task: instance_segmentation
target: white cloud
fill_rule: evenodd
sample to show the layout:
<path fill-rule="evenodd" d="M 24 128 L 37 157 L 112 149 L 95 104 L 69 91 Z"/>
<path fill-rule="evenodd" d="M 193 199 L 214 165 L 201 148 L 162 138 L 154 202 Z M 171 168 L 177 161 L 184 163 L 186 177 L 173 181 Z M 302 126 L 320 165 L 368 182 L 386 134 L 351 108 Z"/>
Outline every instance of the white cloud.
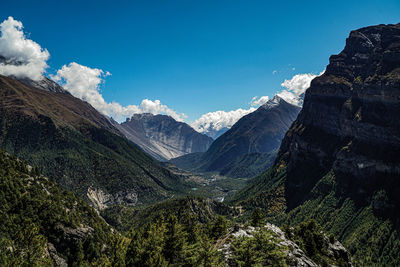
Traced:
<path fill-rule="evenodd" d="M 272 73 L 274 76 L 277 72 L 277 70 L 273 70 Z"/>
<path fill-rule="evenodd" d="M 310 73 L 305 73 L 307 74 L 298 74 L 294 76 L 290 79 L 289 80 L 285 80 L 281 85 L 282 87 L 287 88 L 276 94 L 282 98 L 286 101 L 290 103 L 298 106 L 302 106 L 304 93 L 310 86 L 311 81 L 316 77 L 318 76 L 318 75 Z M 323 72 L 319 74 L 320 76 Z"/>
<path fill-rule="evenodd" d="M 233 126 L 240 118 L 256 110 L 256 108 L 252 107 L 248 109 L 242 109 L 240 108 L 236 110 L 228 111 L 220 111 L 210 112 L 203 115 L 199 118 L 190 124 L 193 128 L 199 132 L 204 133 L 209 132 L 207 131 L 213 130 L 218 131 L 224 128 L 229 128 Z"/>
<path fill-rule="evenodd" d="M 33 80 L 40 80 L 48 65 L 46 63 L 50 55 L 46 49 L 42 49 L 39 44 L 29 39 L 27 39 L 23 31 L 23 26 L 22 22 L 13 19 L 13 17 L 9 17 L 8 19 L 3 21 L 0 25 L 1 36 L 0 39 L 0 55 L 6 59 L 6 62 L 0 63 L 0 74 L 8 76 L 15 76 L 21 78 L 29 78 Z"/>
<path fill-rule="evenodd" d="M 231 128 L 239 119 L 248 114 L 255 111 L 258 107 L 263 105 L 268 102 L 269 98 L 268 96 L 260 96 L 262 97 L 254 96 L 249 103 L 251 106 L 250 108 L 246 109 L 239 108 L 239 109 L 228 111 L 224 111 L 220 110 L 220 111 L 211 112 L 204 114 L 199 118 L 190 124 L 196 131 L 203 133 L 212 133 L 220 130 L 226 128 Z"/>
<path fill-rule="evenodd" d="M 262 105 L 268 102 L 269 98 L 268 96 L 261 96 L 259 99 L 256 95 L 255 97 L 253 97 L 249 104 L 254 107 L 257 107 Z"/>
<path fill-rule="evenodd" d="M 252 106 L 248 109 L 240 109 L 229 111 L 218 111 L 206 113 L 190 124 L 194 129 L 202 133 L 209 133 L 213 131 L 218 131 L 224 128 L 230 128 L 242 117 L 256 110 L 256 108 L 265 104 L 270 101 L 268 96 L 258 97 L 254 96 L 249 103 Z M 281 85 L 285 89 L 277 93 L 276 95 L 282 98 L 289 103 L 300 106 L 302 105 L 304 92 L 309 88 L 312 79 L 319 76 L 311 73 L 305 74 L 298 74 L 289 79 L 284 81 Z M 319 74 L 322 75 L 324 71 Z M 272 72 L 276 74 L 276 71 Z"/>
<path fill-rule="evenodd" d="M 104 72 L 103 70 L 95 68 L 90 68 L 73 62 L 68 65 L 64 65 L 52 78 L 59 83 L 74 96 L 83 100 L 89 103 L 99 111 L 108 116 L 112 117 L 118 121 L 120 121 L 127 117 L 131 117 L 133 114 L 138 113 L 166 114 L 179 121 L 183 121 L 186 117 L 184 114 L 180 114 L 164 105 L 158 100 L 153 101 L 148 99 L 144 99 L 139 106 L 135 105 L 122 106 L 122 105 L 116 102 L 107 103 L 100 92 L 100 88 L 104 81 L 104 77 L 112 75 L 108 71 Z"/>

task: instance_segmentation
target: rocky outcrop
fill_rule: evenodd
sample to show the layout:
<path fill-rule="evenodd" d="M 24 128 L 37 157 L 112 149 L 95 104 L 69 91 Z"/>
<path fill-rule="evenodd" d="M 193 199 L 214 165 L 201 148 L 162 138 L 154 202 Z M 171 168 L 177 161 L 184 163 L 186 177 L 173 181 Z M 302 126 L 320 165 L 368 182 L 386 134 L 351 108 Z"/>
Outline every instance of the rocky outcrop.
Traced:
<path fill-rule="evenodd" d="M 261 228 L 272 234 L 273 242 L 277 242 L 276 245 L 282 247 L 287 258 L 286 261 L 289 266 L 316 267 L 321 266 L 314 262 L 300 247 L 297 243 L 287 238 L 284 232 L 277 226 L 268 222 Z M 223 252 L 228 266 L 235 265 L 230 264 L 230 260 L 233 255 L 233 252 L 231 248 L 231 244 L 232 238 L 237 238 L 242 237 L 253 238 L 255 233 L 262 229 L 258 227 L 246 226 L 248 227 L 234 227 L 229 234 L 222 240 L 218 243 L 219 247 L 219 251 Z M 352 266 L 351 260 L 347 251 L 339 241 L 330 242 L 329 238 L 325 234 L 324 246 L 328 248 L 325 255 L 333 262 L 337 262 L 339 261 L 346 264 L 345 266 Z M 335 266 L 334 264 L 330 264 L 327 266 Z"/>
<path fill-rule="evenodd" d="M 50 257 L 54 263 L 55 266 L 60 267 L 68 267 L 68 263 L 67 262 L 64 258 L 60 256 L 55 247 L 52 243 L 48 243 L 47 246 L 47 251 Z"/>
<path fill-rule="evenodd" d="M 102 210 L 108 207 L 119 204 L 123 204 L 129 206 L 135 206 L 138 200 L 138 194 L 133 190 L 119 191 L 113 195 L 106 193 L 100 189 L 91 187 L 89 187 L 87 192 L 87 196 L 90 201 L 94 207 L 98 210 Z"/>
<path fill-rule="evenodd" d="M 83 242 L 84 240 L 90 236 L 93 232 L 93 228 L 88 226 L 87 227 L 81 226 L 83 227 L 73 228 L 67 227 L 63 225 L 60 224 L 55 227 L 55 230 L 58 234 L 59 239 L 67 243 L 75 243 L 79 241 Z"/>
<path fill-rule="evenodd" d="M 67 91 L 57 83 L 50 79 L 44 76 L 43 76 L 41 80 L 37 81 L 32 80 L 28 78 L 18 78 L 16 79 L 27 85 L 35 88 L 51 92 L 62 93 L 67 94 L 71 94 Z"/>
<path fill-rule="evenodd" d="M 172 117 L 164 115 L 155 115 L 147 113 L 142 114 L 136 114 L 129 118 L 125 122 L 121 124 L 119 129 L 123 132 L 126 137 L 156 159 L 164 161 L 190 153 L 206 151 L 213 141 L 211 137 L 199 133 L 185 123 L 176 121 Z"/>

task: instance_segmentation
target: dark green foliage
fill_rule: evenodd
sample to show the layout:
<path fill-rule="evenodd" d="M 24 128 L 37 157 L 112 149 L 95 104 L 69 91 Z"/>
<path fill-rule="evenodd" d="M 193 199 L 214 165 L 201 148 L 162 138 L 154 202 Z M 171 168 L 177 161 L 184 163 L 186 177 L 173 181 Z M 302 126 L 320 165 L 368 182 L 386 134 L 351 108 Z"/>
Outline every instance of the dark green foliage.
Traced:
<path fill-rule="evenodd" d="M 127 266 L 165 266 L 167 263 L 163 254 L 163 250 L 165 246 L 165 242 L 164 238 L 166 230 L 163 220 L 158 220 L 156 223 L 150 224 L 145 227 L 132 232 L 131 237 L 131 241 L 128 247 L 126 255 L 126 262 Z"/>
<path fill-rule="evenodd" d="M 289 227 L 284 227 L 285 233 L 290 239 L 297 243 L 304 252 L 315 262 L 324 266 L 328 265 L 329 263 L 334 264 L 334 262 L 328 262 L 331 261 L 327 255 L 328 246 L 329 242 L 326 242 L 326 237 L 322 231 L 322 229 L 314 220 L 310 220 L 299 225 L 293 228 Z M 344 264 L 340 266 L 345 266 Z"/>
<path fill-rule="evenodd" d="M 38 166 L 44 175 L 54 178 L 58 184 L 87 200 L 87 193 L 89 186 L 113 195 L 130 190 L 138 193 L 138 204 L 147 204 L 166 199 L 170 196 L 183 192 L 186 188 L 181 182 L 180 177 L 163 168 L 134 144 L 122 137 L 120 132 L 113 126 L 109 119 L 102 115 L 87 103 L 66 93 L 53 93 L 28 86 L 12 78 L 0 76 L 0 148 L 19 157 L 34 166 Z"/>
<path fill-rule="evenodd" d="M 246 177 L 250 178 L 255 176 L 261 173 L 271 166 L 276 157 L 277 151 L 278 150 L 274 150 L 268 153 L 253 153 L 245 154 L 237 158 L 232 162 L 226 165 L 220 172 L 221 175 L 233 178 L 241 178 Z"/>
<path fill-rule="evenodd" d="M 0 225 L 0 265 L 43 266 L 52 265 L 50 258 L 44 256 L 50 242 L 57 250 L 58 255 L 71 264 L 76 263 L 88 264 L 92 262 L 98 262 L 104 257 L 114 258 L 113 252 L 109 250 L 113 236 L 109 228 L 93 209 L 69 192 L 64 191 L 48 178 L 38 175 L 38 171 L 12 156 L 0 151 L 0 212 L 1 216 Z M 73 234 L 76 229 L 89 229 L 81 226 L 92 228 L 85 234 L 81 234 L 79 238 Z M 106 249 L 102 250 L 103 244 Z"/>
<path fill-rule="evenodd" d="M 183 249 L 186 244 L 186 238 L 182 228 L 183 228 L 179 223 L 178 225 L 178 220 L 175 216 L 171 214 L 167 219 L 166 223 L 165 242 L 163 253 L 167 261 L 171 264 L 179 264 L 183 262 L 183 254 L 182 256 Z"/>
<path fill-rule="evenodd" d="M 138 228 L 132 231 L 131 236 L 131 242 L 127 250 L 126 259 L 127 266 L 221 266 L 222 262 L 221 254 L 215 249 L 215 241 L 211 241 L 207 230 L 207 226 L 202 226 L 198 225 L 197 230 L 197 239 L 190 238 L 190 228 L 183 224 L 179 223 L 175 215 L 170 215 L 166 220 L 162 216 L 154 222 L 150 223 L 143 227 Z"/>
<path fill-rule="evenodd" d="M 44 125 L 39 126 L 37 122 L 27 118 L 21 118 L 21 122 L 17 120 L 10 126 L 2 132 L 0 127 L 0 146 L 9 152 L 15 154 L 33 165 L 40 166 L 42 172 L 49 177 L 54 177 L 58 183 L 64 187 L 77 193 L 82 197 L 86 197 L 87 189 L 90 185 L 101 189 L 106 192 L 115 193 L 121 190 L 132 189 L 140 192 L 139 199 L 141 204 L 164 199 L 161 192 L 170 192 L 183 190 L 180 179 L 161 167 L 134 145 L 123 138 L 104 129 L 89 126 L 78 131 L 68 128 L 56 128 L 51 121 Z M 36 138 L 29 133 L 31 128 L 36 128 L 40 136 Z M 0 119 L 0 124 L 8 122 L 2 115 Z M 48 136 L 50 130 L 44 127 L 51 127 L 53 132 Z M 11 127 L 19 128 L 17 132 Z"/>
<path fill-rule="evenodd" d="M 199 198 L 188 198 L 172 200 L 159 204 L 161 207 L 151 206 L 146 210 L 137 211 L 137 214 L 147 215 L 153 219 L 144 225 L 136 224 L 128 238 L 112 231 L 96 213 L 93 209 L 69 192 L 61 190 L 54 182 L 44 176 L 36 175 L 38 171 L 13 157 L 1 152 L 0 161 L 0 212 L 2 216 L 0 223 L 0 265 L 37 266 L 53 266 L 53 261 L 46 252 L 54 245 L 57 255 L 62 258 L 71 266 L 224 266 L 225 259 L 219 249 L 229 237 L 228 232 L 229 221 L 214 211 L 224 211 L 229 214 L 232 210 L 223 204 Z M 277 240 L 268 233 L 255 234 L 255 239 L 235 240 L 233 264 L 243 266 L 250 262 L 273 265 L 282 263 L 282 247 L 276 246 Z M 163 212 L 169 215 L 165 218 Z"/>
<path fill-rule="evenodd" d="M 221 216 L 217 216 L 214 222 L 213 221 L 209 227 L 209 234 L 210 238 L 215 239 L 217 239 L 227 233 L 228 223 L 228 222 L 225 217 Z"/>
<path fill-rule="evenodd" d="M 230 263 L 233 266 L 287 266 L 286 261 L 286 257 L 284 253 L 286 248 L 278 245 L 278 239 L 271 233 L 262 229 L 261 231 L 255 233 L 253 237 L 248 237 L 244 236 L 233 239 L 231 246 L 233 252 L 233 256 Z"/>
<path fill-rule="evenodd" d="M 252 210 L 257 207 L 258 207 L 264 210 L 269 214 L 274 212 L 274 214 L 283 212 L 286 207 L 284 191 L 283 188 L 283 181 L 286 175 L 286 166 L 276 168 L 272 167 L 268 169 L 263 173 L 253 179 L 246 187 L 241 190 L 231 199 L 230 203 L 233 204 L 241 205 L 247 209 L 245 210 Z"/>
<path fill-rule="evenodd" d="M 113 207 L 102 211 L 102 215 L 108 223 L 112 225 L 122 232 L 126 232 L 133 226 L 143 226 L 148 223 L 153 222 L 161 217 L 167 217 L 171 214 L 173 214 L 177 217 L 179 222 L 188 225 L 192 224 L 194 222 L 207 223 L 214 220 L 217 215 L 227 216 L 229 218 L 238 214 L 237 210 L 226 205 L 226 204 L 199 197 L 185 197 L 183 198 L 167 200 L 147 207 L 138 208 L 119 206 Z"/>
<path fill-rule="evenodd" d="M 263 221 L 264 217 L 260 208 L 255 208 L 257 209 L 254 209 L 252 216 L 251 225 L 256 227 L 261 225 L 262 221 Z"/>
<path fill-rule="evenodd" d="M 349 251 L 355 264 L 373 266 L 396 266 L 400 264 L 400 260 L 398 256 L 400 252 L 400 225 L 398 221 L 380 215 L 379 211 L 373 209 L 373 203 L 385 203 L 386 194 L 380 190 L 373 196 L 371 205 L 361 206 L 352 198 L 344 194 L 334 173 L 330 172 L 319 180 L 311 191 L 309 198 L 296 208 L 286 212 L 285 195 L 281 195 L 282 201 L 278 201 L 277 188 L 283 187 L 286 171 L 284 167 L 278 171 L 279 168 L 273 167 L 257 178 L 246 188 L 237 194 L 235 200 L 250 211 L 257 207 L 261 207 L 267 211 L 267 219 L 280 225 L 285 224 L 295 226 L 312 219 L 319 223 L 324 231 L 335 236 Z M 312 254 L 312 248 L 308 251 Z"/>

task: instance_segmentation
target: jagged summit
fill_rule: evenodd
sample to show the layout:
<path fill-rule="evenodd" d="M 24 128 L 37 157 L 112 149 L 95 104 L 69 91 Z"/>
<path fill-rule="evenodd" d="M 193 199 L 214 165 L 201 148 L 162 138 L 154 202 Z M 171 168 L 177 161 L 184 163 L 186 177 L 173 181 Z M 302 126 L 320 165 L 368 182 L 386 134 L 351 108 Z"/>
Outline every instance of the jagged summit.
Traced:
<path fill-rule="evenodd" d="M 155 116 L 158 116 L 151 113 L 136 113 L 138 114 L 133 114 L 131 118 L 127 118 L 126 121 L 127 122 L 131 120 L 134 120 L 149 119 Z M 171 118 L 170 116 L 164 115 L 159 115 L 161 116 L 165 116 L 164 118 L 170 117 Z"/>
<path fill-rule="evenodd" d="M 280 104 L 283 102 L 281 101 L 287 102 L 284 99 L 277 95 L 276 95 L 271 99 L 266 102 L 266 103 L 261 106 L 262 108 L 266 109 L 270 109 L 276 107 Z"/>
<path fill-rule="evenodd" d="M 339 75 L 347 79 L 354 79 L 360 76 L 361 78 L 372 77 L 375 73 L 376 75 L 387 73 L 398 67 L 399 63 L 398 53 L 399 49 L 398 44 L 400 40 L 399 39 L 400 23 L 395 25 L 391 24 L 387 25 L 382 24 L 377 26 L 371 26 L 352 31 L 346 41 L 346 46 L 340 54 L 330 56 L 330 64 L 327 66 L 326 71 L 327 75 L 334 74 Z"/>
<path fill-rule="evenodd" d="M 41 80 L 37 81 L 27 78 L 16 78 L 16 79 L 29 86 L 46 91 L 60 93 L 69 94 L 71 94 L 56 82 L 50 79 L 43 75 L 43 77 Z"/>
<path fill-rule="evenodd" d="M 27 77 L 17 77 L 12 75 L 10 77 L 19 81 L 25 84 L 26 85 L 39 89 L 51 92 L 70 94 L 70 93 L 57 83 L 44 75 L 41 76 L 41 79 L 37 80 L 32 80 L 31 78 Z M 23 63 L 13 60 L 7 59 L 4 56 L 0 55 L 0 64 L 11 65 L 15 65 L 17 66 Z"/>

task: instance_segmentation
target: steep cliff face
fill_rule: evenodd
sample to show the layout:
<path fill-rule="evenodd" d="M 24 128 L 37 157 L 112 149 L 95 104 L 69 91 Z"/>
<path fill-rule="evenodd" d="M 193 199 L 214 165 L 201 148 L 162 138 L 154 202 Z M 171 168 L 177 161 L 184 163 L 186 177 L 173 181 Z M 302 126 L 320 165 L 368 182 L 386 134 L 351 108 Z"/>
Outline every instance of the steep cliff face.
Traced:
<path fill-rule="evenodd" d="M 288 166 L 287 194 L 297 193 L 299 197 L 289 198 L 288 206 L 295 206 L 302 198 L 298 191 L 306 193 L 313 184 L 305 185 L 302 176 L 298 175 L 297 169 L 309 165 L 314 169 L 314 174 L 306 178 L 313 180 L 332 169 L 338 177 L 346 177 L 343 181 L 351 194 L 356 194 L 359 201 L 368 201 L 369 195 L 379 187 L 388 189 L 392 201 L 400 203 L 399 195 L 391 189 L 395 185 L 399 185 L 400 163 L 400 25 L 387 26 L 381 25 L 374 27 L 368 27 L 352 32 L 347 40 L 345 49 L 338 55 L 331 56 L 329 64 L 324 75 L 313 80 L 311 87 L 307 90 L 302 111 L 283 141 L 279 154 L 279 161 L 287 162 Z"/>
<path fill-rule="evenodd" d="M 344 49 L 340 54 L 332 56 L 324 74 L 314 79 L 306 93 L 302 111 L 285 136 L 273 167 L 259 177 L 235 197 L 246 206 L 260 206 L 266 209 L 271 216 L 281 213 L 278 220 L 291 223 L 309 218 L 316 218 L 328 230 L 339 235 L 341 239 L 356 259 L 356 263 L 363 265 L 396 265 L 400 264 L 398 247 L 400 243 L 398 210 L 400 206 L 400 24 L 367 27 L 351 32 Z"/>
<path fill-rule="evenodd" d="M 184 155 L 190 153 L 206 151 L 213 141 L 211 137 L 199 133 L 185 123 L 176 121 L 172 117 L 164 115 L 154 115 L 147 113 L 143 114 L 136 114 L 121 124 L 122 131 L 126 136 L 130 140 L 142 148 L 143 150 L 159 160 L 166 160 Z"/>
<path fill-rule="evenodd" d="M 195 161 L 190 156 L 186 156 L 187 160 L 184 157 L 171 161 L 179 167 L 186 167 L 188 165 L 193 169 L 204 171 L 219 171 L 224 175 L 235 177 L 251 177 L 263 171 L 272 164 L 283 137 L 298 114 L 300 107 L 290 104 L 276 95 L 274 98 L 253 112 L 240 119 L 232 128 L 215 140 L 208 150 Z M 188 160 L 191 164 L 186 164 Z"/>

